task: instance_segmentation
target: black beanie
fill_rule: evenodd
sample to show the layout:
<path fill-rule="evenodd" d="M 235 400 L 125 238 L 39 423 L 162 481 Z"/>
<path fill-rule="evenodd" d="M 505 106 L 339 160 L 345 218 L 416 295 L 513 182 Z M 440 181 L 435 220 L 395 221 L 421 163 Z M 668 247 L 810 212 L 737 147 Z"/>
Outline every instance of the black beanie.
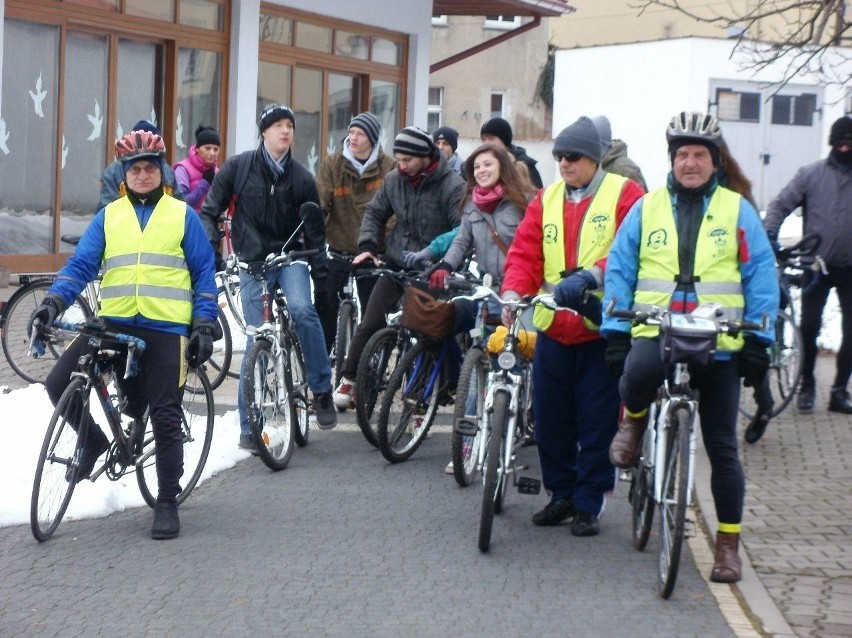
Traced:
<path fill-rule="evenodd" d="M 458 142 L 458 133 L 454 128 L 443 126 L 435 130 L 433 137 L 433 141 L 443 140 L 448 143 L 454 152 L 457 150 Z"/>
<path fill-rule="evenodd" d="M 394 140 L 393 152 L 416 157 L 435 157 L 436 153 L 436 148 L 433 143 L 431 138 L 426 132 L 419 128 L 414 126 L 410 126 L 401 130 Z"/>
<path fill-rule="evenodd" d="M 381 130 L 381 124 L 378 118 L 370 112 L 365 112 L 354 116 L 350 123 L 349 128 L 356 127 L 364 131 L 370 141 L 372 146 L 376 146 L 378 142 Z"/>
<path fill-rule="evenodd" d="M 513 137 L 512 129 L 508 121 L 502 118 L 492 118 L 483 124 L 480 131 L 480 136 L 485 135 L 493 135 L 502 141 L 507 148 L 511 145 Z"/>
<path fill-rule="evenodd" d="M 295 129 L 295 117 L 290 107 L 279 103 L 275 103 L 266 106 L 259 116 L 258 127 L 261 134 L 274 123 L 282 119 L 290 119 Z"/>
<path fill-rule="evenodd" d="M 221 146 L 221 139 L 219 133 L 212 127 L 201 125 L 195 130 L 196 146 L 199 147 L 206 145 L 212 145 Z"/>
<path fill-rule="evenodd" d="M 833 145 L 841 141 L 852 142 L 852 116 L 843 116 L 834 122 L 831 128 L 829 139 L 829 145 Z"/>
<path fill-rule="evenodd" d="M 146 120 L 139 120 L 131 129 L 131 131 L 143 130 L 152 133 L 156 135 L 161 135 L 160 129 L 154 124 Z"/>

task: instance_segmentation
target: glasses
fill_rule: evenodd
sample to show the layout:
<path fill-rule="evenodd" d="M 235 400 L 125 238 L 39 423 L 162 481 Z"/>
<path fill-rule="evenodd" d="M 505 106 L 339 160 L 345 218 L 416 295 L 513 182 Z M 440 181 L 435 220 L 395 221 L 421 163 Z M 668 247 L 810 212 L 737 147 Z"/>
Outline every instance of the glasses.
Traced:
<path fill-rule="evenodd" d="M 560 162 L 564 160 L 570 163 L 576 162 L 580 160 L 583 156 L 582 154 L 574 152 L 572 153 L 564 153 L 554 152 L 553 157 L 556 162 Z"/>
<path fill-rule="evenodd" d="M 127 171 L 130 175 L 137 176 L 141 174 L 144 169 L 145 174 L 146 173 L 150 175 L 154 173 L 159 170 L 159 167 L 153 164 L 148 164 L 143 167 L 138 165 L 131 166 Z"/>

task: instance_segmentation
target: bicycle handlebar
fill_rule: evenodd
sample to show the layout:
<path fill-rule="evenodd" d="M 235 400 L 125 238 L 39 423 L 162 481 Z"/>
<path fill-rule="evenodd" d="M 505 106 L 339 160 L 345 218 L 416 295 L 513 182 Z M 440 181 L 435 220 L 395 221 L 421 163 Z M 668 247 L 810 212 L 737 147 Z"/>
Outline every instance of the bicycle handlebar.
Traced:
<path fill-rule="evenodd" d="M 723 333 L 735 337 L 741 332 L 764 331 L 768 329 L 768 317 L 764 315 L 762 323 L 746 321 L 738 319 L 725 319 L 719 316 L 720 311 L 719 307 L 712 304 L 705 304 L 686 314 L 711 320 L 716 326 L 718 333 Z M 606 316 L 629 320 L 635 325 L 645 324 L 650 325 L 660 325 L 665 316 L 671 314 L 669 310 L 655 306 L 649 311 L 639 310 L 619 310 L 615 309 L 616 298 L 612 298 L 605 311 Z M 714 316 L 706 316 L 710 312 Z"/>

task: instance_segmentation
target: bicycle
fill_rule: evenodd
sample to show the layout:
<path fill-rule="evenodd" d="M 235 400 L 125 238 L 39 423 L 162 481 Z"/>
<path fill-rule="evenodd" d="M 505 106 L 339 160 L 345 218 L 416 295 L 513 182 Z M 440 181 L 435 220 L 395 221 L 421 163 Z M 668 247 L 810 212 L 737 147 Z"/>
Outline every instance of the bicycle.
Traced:
<path fill-rule="evenodd" d="M 665 381 L 659 390 L 657 400 L 649 407 L 648 426 L 642 440 L 640 457 L 635 467 L 630 470 L 631 482 L 628 497 L 632 507 L 632 533 L 634 547 L 641 551 L 647 546 L 655 508 L 659 510 L 658 586 L 661 598 L 668 599 L 675 588 L 683 540 L 694 533 L 694 523 L 686 518 L 687 509 L 693 506 L 694 467 L 699 399 L 698 392 L 690 387 L 690 364 L 711 362 L 720 333 L 735 336 L 741 332 L 765 330 L 767 326 L 745 321 L 718 318 L 718 304 L 703 304 L 689 314 L 674 314 L 665 309 L 655 308 L 649 311 L 614 310 L 614 299 L 606 312 L 612 316 L 629 320 L 635 324 L 658 325 L 660 342 L 668 353 Z"/>
<path fill-rule="evenodd" d="M 146 345 L 143 340 L 125 334 L 109 332 L 102 321 L 93 319 L 76 324 L 55 321 L 49 332 L 63 332 L 87 340 L 88 344 L 68 385 L 55 406 L 38 458 L 31 500 L 30 520 L 32 533 L 37 540 L 46 541 L 55 533 L 67 509 L 78 480 L 80 454 L 88 434 L 88 427 L 82 424 L 106 420 L 112 437 L 104 462 L 95 468 L 88 479 L 93 482 L 103 474 L 115 482 L 129 472 L 135 472 L 140 491 L 147 505 L 153 508 L 156 504 L 157 484 L 154 437 L 146 408 L 142 417 L 135 418 L 125 413 L 129 403 L 119 378 L 128 379 L 136 374 L 136 367 Z M 212 390 L 204 370 L 197 368 L 188 370 L 187 382 L 191 382 L 200 390 L 183 392 L 184 476 L 189 476 L 177 498 L 178 503 L 185 501 L 199 481 L 209 453 L 213 435 L 214 407 Z M 90 420 L 86 417 L 93 406 L 98 408 Z M 33 345 L 37 347 L 37 336 L 34 330 Z M 90 399 L 94 390 L 96 401 Z"/>
<path fill-rule="evenodd" d="M 775 342 L 769 347 L 770 367 L 767 376 L 767 390 L 771 395 L 773 407 L 769 418 L 777 416 L 791 403 L 801 384 L 802 368 L 801 354 L 803 349 L 802 338 L 797 319 L 796 304 L 792 292 L 795 287 L 801 289 L 806 271 L 824 267 L 816 254 L 821 238 L 817 235 L 808 235 L 792 246 L 782 248 L 776 251 L 776 256 L 781 302 L 774 323 Z M 757 400 L 758 389 L 753 392 L 743 389 L 739 411 L 748 419 L 753 419 L 758 409 Z"/>
<path fill-rule="evenodd" d="M 262 262 L 256 265 L 238 261 L 237 266 L 261 283 L 262 325 L 256 328 L 248 326 L 247 334 L 254 337 L 254 343 L 247 355 L 244 394 L 251 431 L 261 460 L 271 469 L 276 471 L 284 469 L 292 458 L 294 443 L 300 447 L 307 445 L 309 437 L 309 409 L 306 365 L 301 346 L 295 331 L 295 324 L 289 313 L 285 296 L 278 287 L 272 294 L 266 279 L 267 271 L 287 267 L 300 260 L 318 253 L 317 248 L 270 255 Z"/>
<path fill-rule="evenodd" d="M 342 377 L 342 367 L 349 349 L 353 333 L 360 319 L 360 309 L 355 292 L 356 286 L 356 274 L 351 269 L 351 264 L 354 256 L 329 250 L 329 258 L 345 262 L 350 266 L 346 280 L 341 291 L 338 292 L 339 303 L 337 315 L 335 337 L 330 354 L 335 388 Z"/>
<path fill-rule="evenodd" d="M 217 286 L 220 323 L 223 329 L 223 337 L 220 344 L 216 343 L 214 349 L 214 353 L 208 363 L 218 371 L 222 371 L 223 378 L 228 377 L 238 379 L 239 373 L 246 348 L 246 326 L 241 303 L 240 291 L 239 272 L 236 255 L 230 254 L 226 260 L 224 270 L 215 273 L 215 277 Z"/>

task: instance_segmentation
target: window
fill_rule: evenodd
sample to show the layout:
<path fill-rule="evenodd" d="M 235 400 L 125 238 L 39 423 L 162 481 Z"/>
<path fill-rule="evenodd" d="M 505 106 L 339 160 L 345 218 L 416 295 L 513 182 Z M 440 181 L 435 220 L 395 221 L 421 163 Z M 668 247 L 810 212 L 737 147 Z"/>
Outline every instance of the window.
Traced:
<path fill-rule="evenodd" d="M 492 92 L 490 100 L 490 118 L 504 117 L 504 101 L 505 93 L 501 91 L 496 92 Z"/>
<path fill-rule="evenodd" d="M 198 49 L 180 48 L 179 53 L 178 80 L 178 106 L 174 139 L 173 162 L 185 158 L 191 145 L 195 143 L 195 129 L 200 125 L 212 126 L 218 130 L 220 98 L 220 79 L 222 75 L 222 57 L 220 53 Z"/>
<path fill-rule="evenodd" d="M 520 26 L 520 16 L 508 15 L 485 15 L 484 29 L 499 29 L 508 30 Z"/>
<path fill-rule="evenodd" d="M 718 108 L 717 114 L 720 120 L 755 122 L 760 122 L 760 93 L 748 93 L 719 88 L 717 89 L 716 100 Z"/>
<path fill-rule="evenodd" d="M 427 130 L 431 132 L 438 128 L 442 125 L 443 87 L 430 87 L 428 92 L 427 115 Z"/>
<path fill-rule="evenodd" d="M 816 94 L 805 93 L 797 96 L 785 95 L 777 95 L 772 98 L 772 123 L 784 125 L 811 126 L 813 123 L 813 115 L 816 108 Z"/>

